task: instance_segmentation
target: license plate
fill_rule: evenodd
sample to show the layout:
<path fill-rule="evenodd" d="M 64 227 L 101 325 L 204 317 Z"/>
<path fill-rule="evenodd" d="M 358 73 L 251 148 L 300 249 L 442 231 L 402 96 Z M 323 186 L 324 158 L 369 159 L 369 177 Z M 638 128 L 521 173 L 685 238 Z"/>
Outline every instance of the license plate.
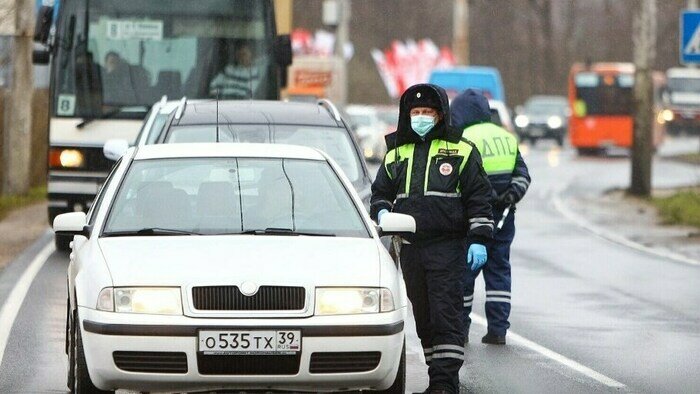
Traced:
<path fill-rule="evenodd" d="M 301 350 L 301 332 L 292 330 L 233 330 L 229 331 L 215 330 L 201 330 L 198 335 L 199 343 L 199 351 L 207 355 L 288 355 L 295 354 Z"/>
<path fill-rule="evenodd" d="M 539 137 L 544 135 L 544 131 L 542 129 L 536 128 L 534 128 L 530 130 L 530 134 L 533 136 Z"/>

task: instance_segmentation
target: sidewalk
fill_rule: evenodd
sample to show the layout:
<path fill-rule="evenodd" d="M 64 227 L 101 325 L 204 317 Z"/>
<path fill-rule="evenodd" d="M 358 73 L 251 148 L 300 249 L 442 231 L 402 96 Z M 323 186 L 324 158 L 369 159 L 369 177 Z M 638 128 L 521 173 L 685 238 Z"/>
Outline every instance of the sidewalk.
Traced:
<path fill-rule="evenodd" d="M 658 251 L 672 253 L 700 262 L 700 229 L 686 226 L 664 225 L 655 208 L 648 202 L 632 197 L 626 196 L 623 191 L 614 191 L 595 197 L 582 196 L 566 198 L 566 203 L 571 210 L 595 226 L 633 242 Z"/>
<path fill-rule="evenodd" d="M 0 271 L 4 267 L 40 236 L 48 228 L 47 209 L 46 202 L 42 202 L 18 209 L 12 212 L 0 222 Z"/>

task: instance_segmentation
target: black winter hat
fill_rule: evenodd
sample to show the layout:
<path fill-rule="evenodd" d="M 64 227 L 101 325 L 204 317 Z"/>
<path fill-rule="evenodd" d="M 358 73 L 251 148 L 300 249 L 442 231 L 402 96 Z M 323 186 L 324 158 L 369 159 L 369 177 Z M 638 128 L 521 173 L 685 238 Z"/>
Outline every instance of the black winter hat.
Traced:
<path fill-rule="evenodd" d="M 442 103 L 438 94 L 434 88 L 429 85 L 420 85 L 414 87 L 414 91 L 412 91 L 410 95 L 405 98 L 406 108 L 410 110 L 417 107 L 426 107 L 433 108 L 439 111 L 442 111 Z"/>
<path fill-rule="evenodd" d="M 481 92 L 471 89 L 467 89 L 452 100 L 450 107 L 451 117 L 452 124 L 456 127 L 462 129 L 473 124 L 491 121 L 491 114 L 488 100 Z"/>

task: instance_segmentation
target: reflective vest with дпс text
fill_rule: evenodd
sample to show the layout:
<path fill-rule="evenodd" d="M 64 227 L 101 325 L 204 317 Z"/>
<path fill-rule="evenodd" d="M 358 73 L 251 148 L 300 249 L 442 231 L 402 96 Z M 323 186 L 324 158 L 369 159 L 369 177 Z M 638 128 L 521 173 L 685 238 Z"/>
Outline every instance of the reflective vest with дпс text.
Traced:
<path fill-rule="evenodd" d="M 518 150 L 518 141 L 516 137 L 503 128 L 491 123 L 481 123 L 466 128 L 463 133 L 463 137 L 471 141 L 475 144 L 481 155 L 485 172 L 489 175 L 511 174 L 515 168 Z"/>

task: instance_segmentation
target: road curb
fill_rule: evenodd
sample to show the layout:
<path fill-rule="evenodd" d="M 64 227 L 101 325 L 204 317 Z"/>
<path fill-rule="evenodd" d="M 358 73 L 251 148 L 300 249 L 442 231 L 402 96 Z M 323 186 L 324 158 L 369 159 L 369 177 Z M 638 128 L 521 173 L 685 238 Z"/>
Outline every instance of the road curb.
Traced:
<path fill-rule="evenodd" d="M 700 266 L 700 262 L 689 257 L 680 254 L 651 247 L 638 243 L 593 223 L 566 206 L 561 196 L 562 192 L 569 187 L 567 185 L 560 190 L 554 193 L 552 199 L 555 209 L 567 219 L 573 222 L 580 227 L 607 241 L 662 258 L 687 265 Z"/>

